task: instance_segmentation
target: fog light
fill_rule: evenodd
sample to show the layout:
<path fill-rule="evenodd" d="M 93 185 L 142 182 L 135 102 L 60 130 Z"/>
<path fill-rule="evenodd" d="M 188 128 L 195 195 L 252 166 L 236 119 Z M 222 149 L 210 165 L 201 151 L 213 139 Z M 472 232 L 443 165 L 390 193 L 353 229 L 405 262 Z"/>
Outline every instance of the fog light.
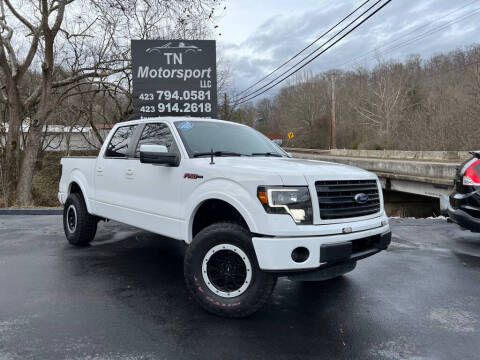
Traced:
<path fill-rule="evenodd" d="M 297 263 L 301 263 L 307 260 L 309 256 L 309 251 L 307 248 L 303 247 L 298 247 L 292 251 L 291 256 L 292 260 Z"/>
<path fill-rule="evenodd" d="M 346 227 L 342 229 L 342 232 L 345 233 L 350 233 L 352 232 L 352 228 L 350 227 Z"/>
<path fill-rule="evenodd" d="M 383 220 L 381 223 L 382 226 L 384 226 L 388 225 L 388 220 Z"/>

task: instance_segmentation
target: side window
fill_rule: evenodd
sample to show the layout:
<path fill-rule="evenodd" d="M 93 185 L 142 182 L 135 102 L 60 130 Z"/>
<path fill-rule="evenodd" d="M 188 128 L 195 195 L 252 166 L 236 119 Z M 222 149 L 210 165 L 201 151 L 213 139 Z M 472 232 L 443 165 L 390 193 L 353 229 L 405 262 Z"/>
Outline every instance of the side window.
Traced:
<path fill-rule="evenodd" d="M 125 158 L 127 153 L 129 142 L 133 134 L 135 128 L 135 124 L 131 126 L 126 126 L 118 128 L 112 138 L 106 150 L 105 155 L 106 157 L 121 158 Z"/>
<path fill-rule="evenodd" d="M 176 152 L 177 150 L 173 136 L 169 128 L 166 124 L 162 123 L 148 123 L 144 128 L 139 140 L 135 153 L 135 157 L 138 158 L 140 157 L 140 145 L 162 145 L 166 146 L 169 152 Z"/>

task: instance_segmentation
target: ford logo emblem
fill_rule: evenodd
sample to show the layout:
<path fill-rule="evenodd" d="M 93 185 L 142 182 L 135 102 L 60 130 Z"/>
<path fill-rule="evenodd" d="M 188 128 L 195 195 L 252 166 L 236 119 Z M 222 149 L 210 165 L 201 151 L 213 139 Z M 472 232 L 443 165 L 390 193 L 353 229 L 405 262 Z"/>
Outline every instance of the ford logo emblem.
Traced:
<path fill-rule="evenodd" d="M 354 200 L 359 204 L 364 204 L 369 201 L 369 196 L 367 194 L 363 193 L 359 193 L 355 195 Z"/>

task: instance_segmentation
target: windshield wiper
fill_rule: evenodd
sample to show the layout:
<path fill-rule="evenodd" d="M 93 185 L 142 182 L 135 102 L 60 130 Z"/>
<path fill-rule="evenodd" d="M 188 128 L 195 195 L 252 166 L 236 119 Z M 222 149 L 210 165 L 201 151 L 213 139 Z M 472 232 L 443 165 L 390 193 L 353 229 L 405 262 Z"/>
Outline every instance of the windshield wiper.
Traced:
<path fill-rule="evenodd" d="M 268 156 L 279 157 L 283 157 L 283 156 L 277 153 L 267 152 L 263 152 L 265 153 L 252 153 L 251 156 Z"/>
<path fill-rule="evenodd" d="M 242 156 L 245 154 L 235 153 L 237 152 L 223 151 L 215 151 L 211 152 L 198 152 L 193 154 L 193 157 L 198 157 L 212 155 L 212 154 L 217 157 L 224 156 Z"/>

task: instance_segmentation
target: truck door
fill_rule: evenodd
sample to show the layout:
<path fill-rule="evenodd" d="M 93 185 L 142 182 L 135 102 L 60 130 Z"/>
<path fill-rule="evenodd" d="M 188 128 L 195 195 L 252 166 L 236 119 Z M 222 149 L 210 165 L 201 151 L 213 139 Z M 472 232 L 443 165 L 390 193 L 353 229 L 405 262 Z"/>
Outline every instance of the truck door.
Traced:
<path fill-rule="evenodd" d="M 123 213 L 122 208 L 124 201 L 123 195 L 124 193 L 125 181 L 122 181 L 131 171 L 132 156 L 131 143 L 138 125 L 130 125 L 117 128 L 108 145 L 105 150 L 104 154 L 99 156 L 96 163 L 94 171 L 95 185 L 95 213 L 100 216 L 107 218 L 121 221 Z"/>
<path fill-rule="evenodd" d="M 138 140 L 133 151 L 133 160 L 129 162 L 130 173 L 124 176 L 122 196 L 124 206 L 129 212 L 129 218 L 132 225 L 164 235 L 176 238 L 180 238 L 180 185 L 183 178 L 182 161 L 178 167 L 156 164 L 140 163 L 140 146 L 150 144 L 166 146 L 169 152 L 176 152 L 181 156 L 180 152 L 168 124 L 160 122 L 140 124 Z"/>

